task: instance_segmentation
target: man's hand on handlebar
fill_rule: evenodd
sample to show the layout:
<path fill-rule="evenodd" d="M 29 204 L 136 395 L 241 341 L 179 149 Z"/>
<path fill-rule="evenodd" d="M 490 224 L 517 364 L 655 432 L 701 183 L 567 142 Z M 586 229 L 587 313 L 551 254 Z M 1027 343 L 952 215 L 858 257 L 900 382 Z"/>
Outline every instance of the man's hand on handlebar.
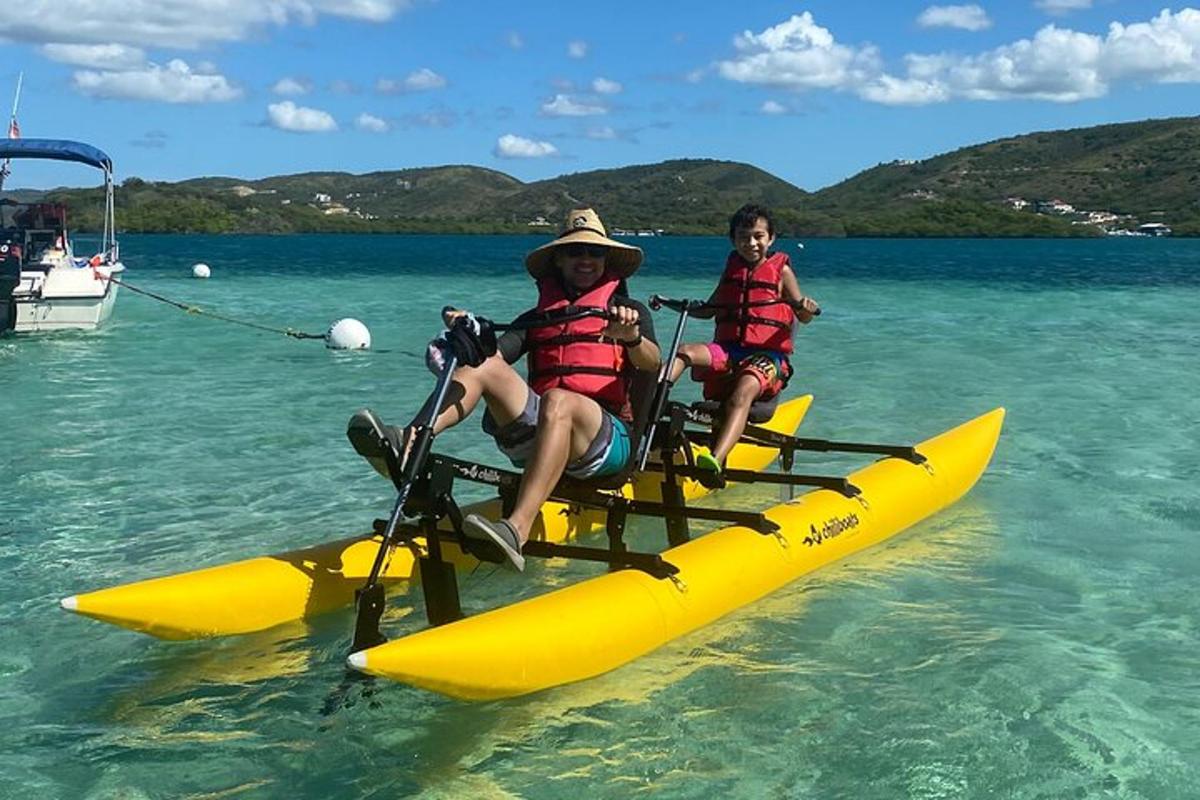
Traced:
<path fill-rule="evenodd" d="M 601 338 L 605 338 L 624 343 L 631 343 L 641 339 L 641 333 L 638 325 L 639 319 L 639 313 L 635 308 L 617 305 L 609 309 L 609 321 L 600 334 Z"/>

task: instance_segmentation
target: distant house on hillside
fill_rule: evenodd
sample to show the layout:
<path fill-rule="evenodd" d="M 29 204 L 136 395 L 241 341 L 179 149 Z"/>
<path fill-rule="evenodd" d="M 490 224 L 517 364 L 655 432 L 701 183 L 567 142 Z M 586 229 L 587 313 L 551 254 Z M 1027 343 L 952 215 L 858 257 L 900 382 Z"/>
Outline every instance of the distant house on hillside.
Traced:
<path fill-rule="evenodd" d="M 1007 197 L 1004 202 L 1010 207 L 1016 210 L 1020 210 L 1026 208 L 1030 205 L 1030 202 L 1020 197 Z"/>
<path fill-rule="evenodd" d="M 1038 201 L 1036 205 L 1036 211 L 1039 213 L 1071 214 L 1076 212 L 1075 206 L 1058 199 L 1053 199 L 1048 201 Z"/>
<path fill-rule="evenodd" d="M 1155 236 L 1170 236 L 1172 232 L 1171 228 L 1165 224 L 1161 223 L 1146 223 L 1138 226 L 1137 231 L 1146 235 Z"/>

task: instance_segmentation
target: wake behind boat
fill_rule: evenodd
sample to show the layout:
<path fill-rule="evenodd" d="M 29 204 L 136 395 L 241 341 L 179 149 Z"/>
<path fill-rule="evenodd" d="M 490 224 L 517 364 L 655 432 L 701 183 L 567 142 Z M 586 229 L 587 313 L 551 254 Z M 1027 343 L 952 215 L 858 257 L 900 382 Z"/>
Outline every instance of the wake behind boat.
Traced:
<path fill-rule="evenodd" d="M 0 161 L 23 159 L 57 160 L 81 163 L 102 170 L 105 183 L 105 207 L 101 247 L 89 257 L 77 256 L 68 228 L 66 209 L 62 204 L 41 202 L 21 203 L 0 197 L 0 334 L 95 329 L 111 317 L 119 285 L 112 278 L 123 270 L 115 233 L 113 166 L 108 154 L 88 144 L 66 140 L 32 139 L 0 139 Z"/>

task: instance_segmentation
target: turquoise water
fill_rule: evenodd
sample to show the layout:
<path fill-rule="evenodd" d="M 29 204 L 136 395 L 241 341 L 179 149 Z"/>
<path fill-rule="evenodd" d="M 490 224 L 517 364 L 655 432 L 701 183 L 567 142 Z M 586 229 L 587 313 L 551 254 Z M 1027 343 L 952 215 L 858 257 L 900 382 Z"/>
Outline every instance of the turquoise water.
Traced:
<path fill-rule="evenodd" d="M 1200 339 L 1200 241 L 812 241 L 792 253 L 803 288 L 822 302 L 826 313 L 800 334 L 793 388 L 817 395 L 803 430 L 810 436 L 916 441 L 1000 404 L 1009 417 L 991 468 L 964 501 L 886 545 L 824 570 L 624 668 L 590 681 L 511 701 L 469 706 L 392 683 L 327 716 L 321 707 L 342 676 L 350 613 L 240 638 L 166 643 L 59 611 L 59 597 L 106 586 L 358 534 L 390 507 L 391 488 L 353 455 L 342 435 L 347 415 L 364 404 L 399 419 L 415 408 L 433 381 L 413 355 L 435 331 L 445 303 L 508 318 L 528 305 L 531 289 L 518 263 L 537 240 L 517 237 L 127 237 L 123 242 L 130 283 L 230 315 L 318 332 L 343 315 L 363 319 L 375 336 L 374 352 L 351 354 L 192 316 L 126 292 L 109 327 L 99 332 L 0 341 L 0 797 L 59 798 L 514 796 L 809 798 L 1192 798 L 1200 779 L 1200 602 L 1194 583 L 1200 568 L 1200 395 L 1195 366 Z M 652 239 L 635 294 L 706 295 L 726 250 L 719 239 Z M 477 609 L 596 573 L 594 566 L 535 563 L 525 577 L 483 568 L 464 581 L 464 602 Z M 443 437 L 444 449 L 501 463 L 473 423 Z M 823 469 L 840 473 L 862 460 L 808 456 Z M 391 633 L 417 628 L 421 614 L 388 616 Z M 749 506 L 766 505 L 773 492 L 748 488 L 737 499 Z M 213 265 L 211 281 L 189 279 L 195 261 Z"/>

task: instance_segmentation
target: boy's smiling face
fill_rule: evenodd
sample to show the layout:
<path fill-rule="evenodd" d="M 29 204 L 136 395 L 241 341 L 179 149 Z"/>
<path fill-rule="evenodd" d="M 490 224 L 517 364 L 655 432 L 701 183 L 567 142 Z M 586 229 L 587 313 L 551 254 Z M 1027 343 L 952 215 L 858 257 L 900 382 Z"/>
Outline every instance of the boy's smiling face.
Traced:
<path fill-rule="evenodd" d="M 744 260 L 753 265 L 757 264 L 764 260 L 775 238 L 769 231 L 767 220 L 759 216 L 751 227 L 739 227 L 735 232 L 733 239 L 733 244 L 737 252 Z"/>

